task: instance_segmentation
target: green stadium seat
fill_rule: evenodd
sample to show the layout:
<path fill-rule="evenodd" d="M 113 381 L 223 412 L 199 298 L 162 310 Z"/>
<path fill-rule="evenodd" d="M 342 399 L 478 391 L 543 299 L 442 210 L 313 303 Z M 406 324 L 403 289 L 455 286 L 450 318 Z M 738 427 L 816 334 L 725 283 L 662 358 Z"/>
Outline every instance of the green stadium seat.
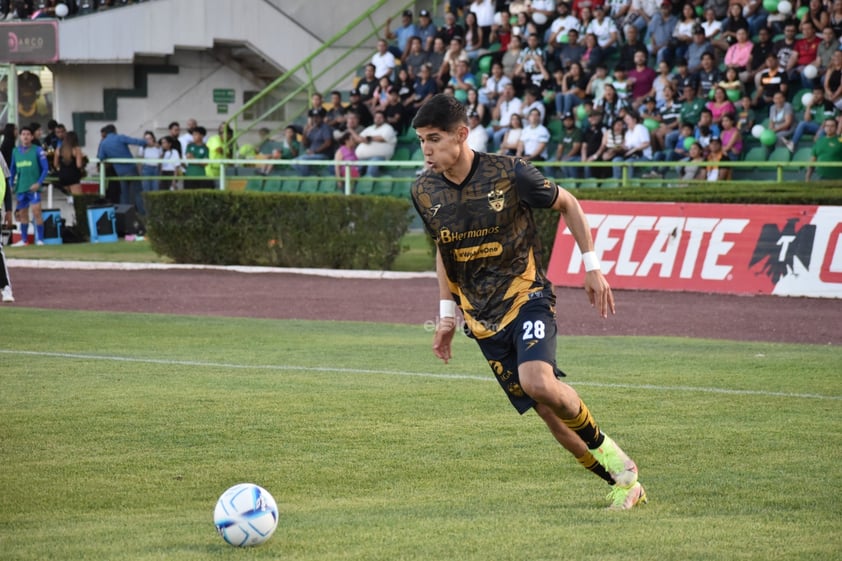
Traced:
<path fill-rule="evenodd" d="M 354 193 L 361 195 L 369 195 L 373 193 L 374 187 L 374 183 L 371 177 L 364 177 L 359 179 L 358 179 L 354 187 Z"/>
<path fill-rule="evenodd" d="M 803 94 L 811 93 L 812 90 L 808 89 L 802 89 L 797 91 L 794 95 L 791 100 L 792 107 L 794 112 L 799 113 L 804 110 L 804 105 L 802 101 Z"/>
<path fill-rule="evenodd" d="M 382 175 L 373 179 L 374 186 L 373 189 L 373 194 L 378 195 L 390 195 L 391 193 L 393 182 L 391 176 L 387 175 Z"/>
<path fill-rule="evenodd" d="M 409 161 L 411 157 L 411 152 L 409 148 L 401 146 L 396 149 L 392 158 L 390 159 L 393 161 Z"/>
<path fill-rule="evenodd" d="M 275 178 L 271 178 L 264 181 L 264 186 L 263 191 L 266 192 L 277 193 L 282 192 L 283 188 L 283 180 Z"/>
<path fill-rule="evenodd" d="M 319 181 L 318 188 L 317 192 L 321 193 L 330 194 L 336 194 L 340 193 L 337 182 L 337 178 L 333 177 L 326 177 Z M 343 183 L 343 191 L 344 189 L 344 181 Z"/>
<path fill-rule="evenodd" d="M 777 147 L 770 153 L 768 157 L 768 161 L 773 162 L 789 162 L 792 155 L 787 148 L 783 147 Z"/>
<path fill-rule="evenodd" d="M 742 160 L 746 162 L 765 162 L 768 158 L 768 151 L 766 147 L 762 146 L 757 146 L 750 149 L 744 153 Z"/>
<path fill-rule="evenodd" d="M 257 192 L 264 191 L 264 179 L 248 179 L 245 188 L 246 191 Z"/>
<path fill-rule="evenodd" d="M 547 125 L 547 128 L 551 135 L 551 140 L 556 143 L 557 143 L 561 140 L 563 125 L 560 119 L 555 118 L 551 117 Z"/>
<path fill-rule="evenodd" d="M 300 179 L 284 179 L 282 182 L 282 192 L 287 193 L 295 193 L 299 191 Z"/>
<path fill-rule="evenodd" d="M 318 191 L 319 179 L 314 179 L 310 178 L 301 181 L 299 185 L 299 192 L 306 193 L 314 193 Z"/>
<path fill-rule="evenodd" d="M 799 147 L 793 155 L 791 161 L 796 162 L 809 162 L 811 158 L 812 154 L 812 146 L 806 146 L 804 147 Z"/>
<path fill-rule="evenodd" d="M 396 197 L 409 199 L 412 181 L 407 179 L 396 179 L 393 183 L 391 191 L 391 195 Z"/>

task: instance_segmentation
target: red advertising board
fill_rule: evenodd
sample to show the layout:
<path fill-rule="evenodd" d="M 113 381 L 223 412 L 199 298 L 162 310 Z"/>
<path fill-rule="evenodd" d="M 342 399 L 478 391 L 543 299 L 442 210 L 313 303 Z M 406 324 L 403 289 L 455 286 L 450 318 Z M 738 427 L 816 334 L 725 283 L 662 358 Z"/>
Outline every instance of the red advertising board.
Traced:
<path fill-rule="evenodd" d="M 827 297 L 842 298 L 842 207 L 609 202 L 580 201 L 591 226 L 596 255 L 600 258 L 602 270 L 613 288 Z M 580 286 L 584 275 L 580 252 L 562 219 L 559 226 L 547 273 L 554 284 L 564 286 Z"/>

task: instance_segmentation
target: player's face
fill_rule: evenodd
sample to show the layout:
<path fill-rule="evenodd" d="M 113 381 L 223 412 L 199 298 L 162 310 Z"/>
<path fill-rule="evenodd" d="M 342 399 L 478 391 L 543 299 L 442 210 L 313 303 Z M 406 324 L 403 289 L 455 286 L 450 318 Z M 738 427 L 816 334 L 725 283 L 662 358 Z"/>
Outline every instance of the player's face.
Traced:
<path fill-rule="evenodd" d="M 462 154 L 463 144 L 467 136 L 467 126 L 459 126 L 456 131 L 451 132 L 435 127 L 422 127 L 416 130 L 417 135 L 424 155 L 425 163 L 431 170 L 437 173 L 443 173 L 452 168 L 458 161 Z"/>
<path fill-rule="evenodd" d="M 25 148 L 31 145 L 33 138 L 32 133 L 28 130 L 21 130 L 19 135 L 19 139 L 21 143 Z"/>

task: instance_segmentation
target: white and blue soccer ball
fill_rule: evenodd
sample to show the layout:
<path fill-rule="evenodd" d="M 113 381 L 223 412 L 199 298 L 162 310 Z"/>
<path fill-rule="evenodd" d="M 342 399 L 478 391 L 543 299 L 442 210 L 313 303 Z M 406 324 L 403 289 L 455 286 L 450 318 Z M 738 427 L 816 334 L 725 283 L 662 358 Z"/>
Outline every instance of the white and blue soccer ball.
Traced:
<path fill-rule="evenodd" d="M 260 486 L 250 483 L 242 483 L 233 486 L 226 490 L 217 501 L 214 511 L 214 523 L 219 534 L 228 544 L 238 547 L 246 547 L 262 544 L 270 538 L 276 529 L 278 521 L 278 511 L 276 503 L 271 494 Z"/>

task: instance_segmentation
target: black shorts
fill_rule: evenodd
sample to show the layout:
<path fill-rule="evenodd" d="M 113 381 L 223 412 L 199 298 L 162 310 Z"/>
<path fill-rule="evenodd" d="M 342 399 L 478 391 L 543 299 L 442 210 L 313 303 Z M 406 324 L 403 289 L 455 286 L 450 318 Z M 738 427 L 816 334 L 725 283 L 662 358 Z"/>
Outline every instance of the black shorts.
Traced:
<path fill-rule="evenodd" d="M 554 304 L 551 298 L 543 297 L 528 302 L 522 307 L 516 319 L 495 335 L 489 338 L 476 340 L 498 382 L 517 411 L 522 415 L 537 403 L 522 390 L 519 380 L 518 366 L 525 362 L 538 360 L 551 365 L 557 378 L 566 376 L 556 365 L 557 326 Z"/>

